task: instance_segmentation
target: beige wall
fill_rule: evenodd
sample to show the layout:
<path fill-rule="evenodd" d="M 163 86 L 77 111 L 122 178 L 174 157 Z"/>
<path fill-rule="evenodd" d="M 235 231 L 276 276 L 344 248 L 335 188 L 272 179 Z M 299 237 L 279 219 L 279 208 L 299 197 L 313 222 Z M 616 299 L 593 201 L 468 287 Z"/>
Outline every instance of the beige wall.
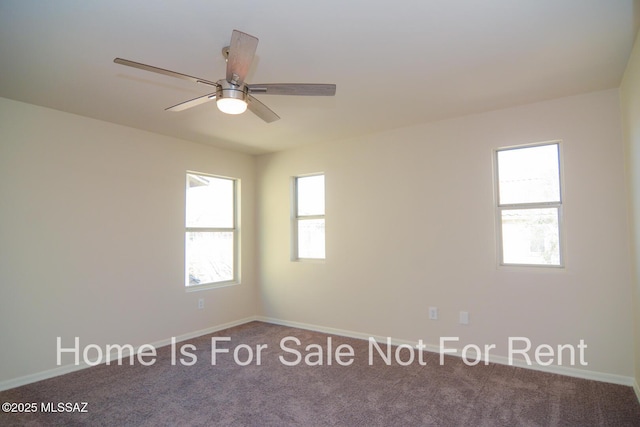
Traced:
<path fill-rule="evenodd" d="M 76 335 L 82 345 L 130 344 L 134 346 L 163 340 L 251 316 L 256 313 L 254 170 L 254 157 L 226 151 L 0 98 L 0 339 L 1 345 L 0 382 L 56 368 L 56 336 L 71 346 Z M 200 292 L 185 292 L 183 275 L 184 191 L 186 169 L 240 178 L 242 189 L 242 285 Z M 197 298 L 205 298 L 205 310 L 197 310 Z M 63 361 L 71 363 L 72 359 L 66 355 Z"/>
<path fill-rule="evenodd" d="M 636 40 L 633 51 L 628 63 L 620 90 L 624 133 L 625 132 L 627 169 L 629 188 L 630 214 L 633 232 L 634 274 L 633 279 L 635 318 L 635 369 L 636 391 L 640 395 L 640 340 L 640 33 Z"/>
<path fill-rule="evenodd" d="M 618 90 L 610 90 L 386 132 L 360 138 L 261 156 L 258 161 L 260 275 L 263 315 L 277 319 L 394 338 L 437 345 L 441 336 L 460 336 L 460 344 L 497 344 L 491 355 L 505 356 L 509 336 L 527 336 L 535 346 L 587 343 L 586 366 L 577 368 L 627 377 L 633 376 L 633 330 L 629 241 L 622 141 Z M 566 269 L 497 268 L 493 187 L 492 152 L 497 147 L 562 139 L 565 199 L 564 208 Z M 290 206 L 289 181 L 291 176 L 322 171 L 326 172 L 326 263 L 290 262 Z M 458 325 L 458 313 L 462 310 L 470 312 L 470 325 Z M 428 321 L 428 306 L 438 306 L 441 319 Z"/>

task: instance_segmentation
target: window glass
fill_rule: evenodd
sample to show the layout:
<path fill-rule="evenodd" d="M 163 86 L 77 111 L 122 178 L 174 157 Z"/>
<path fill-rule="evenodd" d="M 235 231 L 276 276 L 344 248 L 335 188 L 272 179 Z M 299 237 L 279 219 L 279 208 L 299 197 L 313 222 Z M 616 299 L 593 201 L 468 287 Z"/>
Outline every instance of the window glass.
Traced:
<path fill-rule="evenodd" d="M 499 201 L 501 205 L 511 204 L 545 202 L 560 202 L 560 189 L 558 144 L 539 146 L 498 151 Z"/>
<path fill-rule="evenodd" d="M 325 258 L 325 223 L 324 219 L 300 219 L 298 222 L 298 228 L 297 232 L 298 240 L 298 258 L 321 259 Z"/>
<path fill-rule="evenodd" d="M 503 260 L 504 264 L 527 264 L 550 265 L 560 265 L 558 208 L 546 208 L 544 209 L 511 209 L 502 211 L 502 228 Z"/>
<path fill-rule="evenodd" d="M 186 266 L 187 266 L 189 286 L 226 281 L 230 281 L 234 279 L 234 237 L 232 232 L 186 232 Z"/>
<path fill-rule="evenodd" d="M 234 181 L 229 179 L 205 176 L 192 174 L 188 174 L 186 201 L 186 227 L 193 227 L 224 228 L 230 228 L 234 226 Z"/>
<path fill-rule="evenodd" d="M 297 216 L 320 215 L 324 215 L 325 207 L 325 198 L 324 175 L 314 175 L 316 176 L 300 177 L 297 178 Z"/>

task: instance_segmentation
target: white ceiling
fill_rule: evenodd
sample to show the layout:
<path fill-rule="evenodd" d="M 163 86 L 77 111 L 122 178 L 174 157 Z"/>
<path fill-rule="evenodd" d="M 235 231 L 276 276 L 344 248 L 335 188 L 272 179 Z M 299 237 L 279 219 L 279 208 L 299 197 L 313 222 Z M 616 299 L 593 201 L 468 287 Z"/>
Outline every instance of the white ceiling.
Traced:
<path fill-rule="evenodd" d="M 337 140 L 430 121 L 619 86 L 639 23 L 639 1 L 627 0 L 249 0 L 220 1 L 214 0 L 0 0 L 0 96 L 171 136 L 256 154 L 312 143 Z M 228 116 L 218 111 L 214 101 L 179 113 L 163 111 L 166 107 L 209 92 L 208 87 L 115 64 L 112 59 L 120 57 L 215 81 L 225 76 L 225 63 L 220 50 L 229 43 L 233 28 L 260 38 L 256 56 L 246 81 L 250 83 L 337 83 L 336 97 L 256 96 L 282 117 L 270 125 L 248 112 L 240 116 Z"/>

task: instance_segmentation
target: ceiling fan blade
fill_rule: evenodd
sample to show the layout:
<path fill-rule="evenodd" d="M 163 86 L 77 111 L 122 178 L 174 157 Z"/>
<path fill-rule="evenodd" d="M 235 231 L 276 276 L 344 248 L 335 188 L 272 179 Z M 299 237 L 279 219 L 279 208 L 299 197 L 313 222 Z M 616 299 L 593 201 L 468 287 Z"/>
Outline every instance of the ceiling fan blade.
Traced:
<path fill-rule="evenodd" d="M 233 29 L 227 62 L 226 80 L 230 83 L 238 85 L 242 84 L 248 72 L 250 66 L 253 60 L 258 43 L 258 39 L 250 35 Z"/>
<path fill-rule="evenodd" d="M 290 95 L 313 96 L 334 96 L 336 92 L 336 84 L 252 84 L 246 85 L 248 88 L 250 93 L 258 94 L 277 95 Z"/>
<path fill-rule="evenodd" d="M 217 93 L 215 93 L 205 95 L 186 101 L 180 103 L 170 107 L 166 108 L 165 111 L 171 111 L 175 112 L 182 111 L 189 108 L 208 102 L 215 99 Z"/>
<path fill-rule="evenodd" d="M 213 86 L 217 86 L 216 82 L 212 82 L 207 80 L 168 70 L 129 60 L 120 58 L 115 58 L 114 61 L 115 63 L 140 69 L 161 74 L 168 76 L 190 81 L 196 83 L 206 84 Z"/>
<path fill-rule="evenodd" d="M 268 123 L 270 123 L 280 119 L 278 115 L 270 109 L 264 104 L 249 94 L 247 97 L 248 103 L 247 108 L 263 120 Z"/>

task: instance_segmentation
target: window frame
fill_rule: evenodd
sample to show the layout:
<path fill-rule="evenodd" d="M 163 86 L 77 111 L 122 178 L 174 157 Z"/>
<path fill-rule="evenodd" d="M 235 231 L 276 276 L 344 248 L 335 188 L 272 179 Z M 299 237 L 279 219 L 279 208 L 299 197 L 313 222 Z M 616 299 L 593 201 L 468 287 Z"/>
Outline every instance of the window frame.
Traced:
<path fill-rule="evenodd" d="M 240 284 L 240 228 L 239 203 L 240 179 L 226 176 L 187 170 L 185 176 L 186 179 L 185 186 L 184 211 L 185 215 L 184 225 L 185 231 L 183 238 L 184 248 L 184 287 L 187 292 L 199 291 L 224 287 Z M 232 252 L 233 261 L 232 265 L 233 271 L 233 276 L 230 280 L 226 280 L 215 282 L 211 282 L 194 285 L 189 285 L 189 275 L 187 263 L 187 252 L 186 243 L 187 235 L 191 232 L 232 233 L 233 253 Z M 233 206 L 233 213 L 232 217 L 233 223 L 233 227 L 191 227 L 187 226 L 187 194 L 189 175 L 201 176 L 211 178 L 227 180 L 231 181 L 233 185 L 232 193 L 233 197 L 232 208 Z"/>
<path fill-rule="evenodd" d="M 494 168 L 494 183 L 496 222 L 497 248 L 498 267 L 524 267 L 548 269 L 566 269 L 566 260 L 564 250 L 565 246 L 564 237 L 564 210 L 563 206 L 564 198 L 564 184 L 562 160 L 563 162 L 562 144 L 561 140 L 548 141 L 502 147 L 495 149 L 493 154 Z M 517 203 L 501 203 L 500 198 L 500 182 L 498 153 L 505 151 L 532 148 L 545 146 L 556 145 L 558 158 L 558 172 L 559 196 L 558 201 L 533 202 Z M 556 209 L 558 226 L 558 264 L 509 263 L 504 262 L 504 248 L 502 215 L 503 211 L 526 210 L 528 209 Z"/>
<path fill-rule="evenodd" d="M 317 176 L 322 176 L 325 184 L 325 202 L 326 200 L 326 176 L 324 172 L 317 172 L 314 173 L 299 175 L 291 177 L 291 245 L 291 261 L 302 262 L 312 262 L 323 263 L 326 259 L 326 228 L 325 229 L 325 253 L 323 258 L 315 258 L 299 257 L 298 233 L 299 225 L 300 221 L 308 220 L 321 219 L 324 221 L 326 227 L 326 205 L 322 215 L 298 215 L 298 178 L 307 178 Z"/>

